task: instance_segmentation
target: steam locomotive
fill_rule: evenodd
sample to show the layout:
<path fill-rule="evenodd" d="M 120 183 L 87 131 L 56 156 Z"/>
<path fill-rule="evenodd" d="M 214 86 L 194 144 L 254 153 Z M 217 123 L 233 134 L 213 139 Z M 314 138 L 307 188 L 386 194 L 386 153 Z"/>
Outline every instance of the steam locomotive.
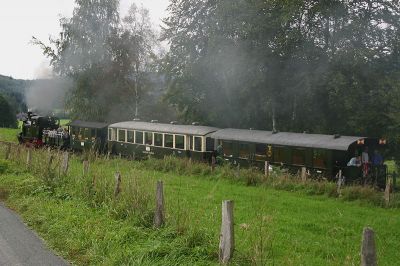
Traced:
<path fill-rule="evenodd" d="M 190 125 L 168 124 L 156 122 L 129 121 L 110 124 L 77 120 L 71 122 L 67 125 L 68 129 L 60 130 L 60 124 L 58 119 L 49 117 L 42 117 L 30 114 L 24 123 L 20 138 L 25 142 L 35 143 L 37 146 L 44 145 L 59 147 L 76 151 L 83 151 L 92 150 L 138 159 L 152 156 L 162 158 L 167 155 L 172 155 L 210 163 L 213 157 L 218 157 L 223 161 L 246 167 L 252 166 L 262 168 L 267 160 L 272 165 L 296 171 L 305 166 L 310 174 L 333 179 L 341 169 L 348 182 L 360 182 L 367 178 L 381 186 L 385 183 L 387 175 L 387 168 L 384 164 L 371 166 L 367 175 L 362 167 L 352 166 L 347 166 L 347 162 L 357 154 L 361 154 L 367 146 L 370 152 L 377 150 L 381 152 L 386 148 L 386 140 L 363 137 L 266 131 L 238 129 L 222 129 L 194 124 Z"/>

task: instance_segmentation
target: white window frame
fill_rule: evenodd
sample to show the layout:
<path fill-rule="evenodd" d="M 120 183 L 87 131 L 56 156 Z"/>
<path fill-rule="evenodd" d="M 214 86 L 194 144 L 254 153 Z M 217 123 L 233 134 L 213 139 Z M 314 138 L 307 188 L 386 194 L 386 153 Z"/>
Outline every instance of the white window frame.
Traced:
<path fill-rule="evenodd" d="M 153 146 L 157 147 L 161 147 L 164 148 L 164 133 L 158 132 L 153 132 Z M 160 134 L 162 137 L 162 141 L 161 146 L 156 146 L 155 143 L 155 134 Z"/>
<path fill-rule="evenodd" d="M 111 129 L 111 137 L 109 133 L 110 133 L 110 130 L 109 132 L 108 130 L 109 137 L 109 139 L 108 137 L 109 141 L 117 141 L 117 140 L 116 136 L 118 131 L 117 130 L 116 128 L 110 128 L 109 129 L 109 130 Z"/>
<path fill-rule="evenodd" d="M 144 145 L 144 131 L 138 130 L 134 130 L 135 140 L 134 138 L 134 143 L 140 145 Z M 141 132 L 142 134 L 142 142 L 141 143 L 137 143 L 136 140 L 136 135 L 137 133 L 135 132 Z"/>
<path fill-rule="evenodd" d="M 108 128 L 108 136 L 107 137 L 108 141 L 112 141 L 112 128 Z M 111 135 L 110 133 L 111 131 Z"/>
<path fill-rule="evenodd" d="M 127 139 L 127 130 L 125 129 L 119 129 L 121 128 L 117 129 L 117 140 L 115 141 L 125 143 L 128 141 L 126 141 Z M 125 137 L 124 141 L 120 141 L 119 138 L 119 132 L 120 130 L 125 132 Z"/>
<path fill-rule="evenodd" d="M 134 144 L 136 140 L 136 131 L 134 130 L 127 130 L 126 135 L 126 141 L 127 143 Z M 128 139 L 128 134 L 129 132 L 133 132 L 133 142 L 129 142 Z"/>
<path fill-rule="evenodd" d="M 168 133 L 163 133 L 163 148 L 172 149 L 174 149 L 175 143 L 175 139 L 174 134 Z M 172 141 L 173 139 L 172 146 L 173 147 L 166 147 L 166 140 L 165 142 L 166 135 L 168 135 L 172 136 Z"/>
<path fill-rule="evenodd" d="M 192 136 L 192 151 L 199 152 L 204 152 L 205 142 L 205 138 L 202 136 Z M 195 138 L 200 138 L 201 140 L 201 145 L 200 150 L 196 150 L 195 147 Z"/>
<path fill-rule="evenodd" d="M 173 134 L 174 136 L 174 146 L 173 144 L 174 149 L 181 150 L 186 150 L 187 144 L 187 140 L 186 136 L 187 137 L 186 135 L 178 134 Z M 176 136 L 183 136 L 184 138 L 184 147 L 183 149 L 177 148 L 176 147 Z"/>
<path fill-rule="evenodd" d="M 144 135 L 143 133 L 144 142 L 143 140 L 144 144 L 144 145 L 149 146 L 154 146 L 154 132 L 147 131 L 143 131 Z M 145 138 L 146 134 L 147 133 L 151 133 L 152 137 L 152 143 L 150 144 L 145 143 L 146 137 Z"/>

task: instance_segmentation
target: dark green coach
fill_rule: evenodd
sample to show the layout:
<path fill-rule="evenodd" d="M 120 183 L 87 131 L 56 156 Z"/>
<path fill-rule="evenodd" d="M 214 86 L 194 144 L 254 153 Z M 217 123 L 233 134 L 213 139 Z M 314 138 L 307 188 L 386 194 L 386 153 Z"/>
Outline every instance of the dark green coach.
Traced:
<path fill-rule="evenodd" d="M 348 181 L 360 180 L 362 173 L 361 167 L 347 166 L 347 164 L 352 157 L 361 155 L 367 146 L 370 153 L 370 159 L 374 150 L 383 150 L 385 141 L 379 139 L 351 136 L 298 133 L 235 129 L 222 129 L 210 134 L 217 144 L 221 146 L 223 152 L 222 156 L 224 160 L 245 166 L 252 166 L 263 167 L 267 160 L 270 164 L 280 166 L 297 171 L 300 167 L 305 167 L 312 173 L 331 178 L 335 177 L 340 169 Z M 378 176 L 370 176 L 370 178 L 374 178 L 376 182 L 381 183 L 386 179 L 386 165 L 380 165 L 368 172 Z"/>
<path fill-rule="evenodd" d="M 70 148 L 77 151 L 87 151 L 92 150 L 98 152 L 102 152 L 106 149 L 107 137 L 107 132 L 108 124 L 104 123 L 96 122 L 90 122 L 78 120 L 68 123 L 70 135 Z"/>

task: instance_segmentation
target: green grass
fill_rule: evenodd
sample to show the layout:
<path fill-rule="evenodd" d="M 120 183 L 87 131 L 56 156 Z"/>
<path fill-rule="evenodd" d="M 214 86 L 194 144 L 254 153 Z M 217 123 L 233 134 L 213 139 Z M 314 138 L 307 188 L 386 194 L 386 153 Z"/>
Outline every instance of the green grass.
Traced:
<path fill-rule="evenodd" d="M 17 143 L 17 136 L 20 131 L 20 129 L 1 128 L 0 128 L 0 141 L 14 142 Z"/>
<path fill-rule="evenodd" d="M 314 183 L 302 186 L 276 180 L 266 186 L 245 186 L 246 181 L 251 172 L 246 170 L 241 172 L 239 177 L 228 177 L 233 174 L 227 167 L 218 169 L 213 175 L 207 166 L 169 158 L 157 161 L 134 162 L 116 159 L 109 161 L 88 156 L 91 160 L 90 175 L 82 177 L 82 158 L 73 156 L 68 176 L 59 175 L 58 165 L 60 158 L 55 155 L 54 168 L 48 171 L 48 152 L 43 150 L 35 151 L 30 169 L 25 166 L 26 151 L 13 149 L 11 161 L 0 161 L 0 196 L 11 207 L 19 212 L 27 223 L 42 236 L 53 249 L 75 264 L 116 265 L 126 264 L 137 265 L 218 265 L 218 245 L 222 200 L 230 199 L 235 201 L 235 229 L 236 247 L 232 265 L 349 265 L 360 264 L 359 256 L 362 228 L 370 225 L 376 232 L 379 265 L 393 265 L 393 261 L 399 261 L 400 214 L 398 209 L 387 209 L 375 206 L 374 202 L 354 197 L 350 203 L 341 198 L 331 198 L 323 191 L 320 196 L 313 195 L 319 190 Z M 152 224 L 156 180 L 164 180 L 167 223 L 162 229 L 153 229 Z M 122 175 L 122 191 L 116 200 L 113 196 L 114 174 L 118 170 Z M 4 157 L 4 146 L 0 151 L 0 158 Z M 361 198 L 363 191 L 359 188 L 358 192 Z M 372 193 L 369 189 L 363 193 Z M 278 190 L 287 189 L 293 192 Z"/>

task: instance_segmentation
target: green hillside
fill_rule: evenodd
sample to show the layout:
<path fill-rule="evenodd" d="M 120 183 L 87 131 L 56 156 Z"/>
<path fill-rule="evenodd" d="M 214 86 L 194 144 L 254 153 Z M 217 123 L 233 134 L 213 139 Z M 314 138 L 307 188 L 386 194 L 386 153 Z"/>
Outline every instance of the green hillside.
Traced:
<path fill-rule="evenodd" d="M 11 77 L 0 75 L 0 94 L 4 96 L 9 103 L 11 107 L 12 107 L 15 113 L 21 112 L 26 110 L 25 97 L 24 98 L 25 89 L 30 85 L 30 81 L 23 80 L 19 79 L 14 79 Z"/>

